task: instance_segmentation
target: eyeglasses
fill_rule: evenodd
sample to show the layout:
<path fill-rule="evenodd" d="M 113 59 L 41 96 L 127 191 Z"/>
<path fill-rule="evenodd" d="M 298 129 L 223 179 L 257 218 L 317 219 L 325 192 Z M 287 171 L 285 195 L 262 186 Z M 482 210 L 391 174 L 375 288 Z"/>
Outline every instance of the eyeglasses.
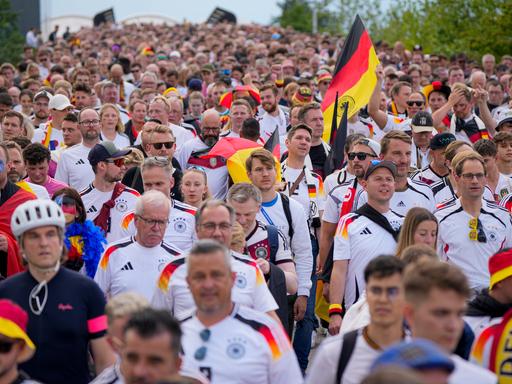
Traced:
<path fill-rule="evenodd" d="M 217 228 L 222 231 L 226 231 L 232 228 L 232 224 L 231 223 L 227 223 L 225 222 L 217 224 L 218 223 L 207 222 L 200 225 L 207 231 L 210 232 L 212 232 Z"/>
<path fill-rule="evenodd" d="M 118 159 L 108 159 L 104 161 L 107 163 L 111 163 L 118 167 L 123 167 L 121 166 L 125 165 L 125 160 L 124 158 L 120 158 Z"/>
<path fill-rule="evenodd" d="M 143 216 L 137 215 L 138 218 L 145 223 L 151 226 L 155 226 L 162 227 L 167 226 L 169 222 L 168 218 L 167 220 L 160 220 L 144 218 Z"/>
<path fill-rule="evenodd" d="M 100 123 L 100 120 L 95 119 L 93 120 L 85 120 L 80 122 L 81 125 L 86 126 L 96 125 Z"/>
<path fill-rule="evenodd" d="M 376 157 L 375 155 L 363 152 L 352 152 L 348 154 L 348 156 L 349 160 L 353 160 L 357 157 L 358 160 L 363 161 L 369 156 L 374 158 Z"/>
<path fill-rule="evenodd" d="M 17 342 L 4 341 L 0 341 L 0 354 L 4 354 L 9 353 L 12 349 L 13 345 Z"/>
<path fill-rule="evenodd" d="M 472 181 L 475 177 L 478 181 L 482 181 L 485 177 L 485 174 L 483 173 L 465 173 L 460 175 L 467 181 Z"/>
<path fill-rule="evenodd" d="M 483 229 L 483 226 L 481 222 L 478 218 L 471 218 L 469 221 L 469 226 L 470 230 L 469 235 L 469 239 L 472 241 L 477 241 L 481 243 L 485 243 L 487 242 L 487 238 L 485 233 Z"/>
<path fill-rule="evenodd" d="M 407 101 L 407 105 L 410 107 L 411 107 L 415 105 L 419 107 L 424 105 L 424 102 L 422 101 Z"/>
<path fill-rule="evenodd" d="M 368 288 L 368 293 L 369 293 L 373 296 L 380 296 L 384 293 L 388 299 L 395 299 L 398 295 L 400 292 L 400 288 L 398 287 L 390 287 L 384 288 L 376 286 L 373 286 Z"/>
<path fill-rule="evenodd" d="M 202 361 L 206 356 L 207 351 L 207 347 L 203 345 L 203 346 L 199 347 L 194 354 L 194 358 L 197 360 Z M 203 329 L 199 334 L 201 339 L 204 343 L 208 342 L 211 335 L 211 331 L 208 329 Z"/>
<path fill-rule="evenodd" d="M 162 149 L 162 148 L 164 145 L 166 149 L 171 149 L 173 146 L 175 142 L 173 141 L 168 141 L 170 142 L 152 143 L 152 144 L 154 148 L 158 150 Z"/>

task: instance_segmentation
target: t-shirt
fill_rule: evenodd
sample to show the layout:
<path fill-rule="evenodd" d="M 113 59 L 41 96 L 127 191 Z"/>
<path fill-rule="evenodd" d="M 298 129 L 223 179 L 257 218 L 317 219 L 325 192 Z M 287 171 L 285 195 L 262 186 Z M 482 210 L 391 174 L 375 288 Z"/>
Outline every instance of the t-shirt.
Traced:
<path fill-rule="evenodd" d="M 114 207 L 111 208 L 106 236 L 107 242 L 110 243 L 135 234 L 135 227 L 133 221 L 136 202 L 140 195 L 138 192 L 130 188 L 126 187 L 122 193 L 114 200 Z M 98 216 L 104 203 L 111 199 L 113 191 L 104 192 L 100 191 L 91 184 L 83 191 L 80 194 L 86 210 L 87 218 L 92 221 Z"/>
<path fill-rule="evenodd" d="M 62 130 L 56 128 L 52 126 L 51 131 L 50 140 L 47 147 L 51 151 L 65 146 L 63 137 Z M 44 145 L 49 127 L 51 125 L 51 121 L 46 123 L 42 124 L 34 131 L 34 135 L 32 139 L 32 143 L 40 143 Z"/>
<path fill-rule="evenodd" d="M 130 141 L 128 137 L 128 136 L 123 133 L 116 132 L 116 134 L 114 140 L 110 140 L 105 137 L 101 135 L 100 136 L 100 141 L 112 141 L 118 149 L 120 149 L 125 148 L 130 146 Z"/>
<path fill-rule="evenodd" d="M 293 199 L 289 199 L 291 218 L 294 231 L 294 235 L 291 240 L 289 236 L 289 225 L 284 212 L 281 195 L 277 192 L 275 198 L 271 201 L 262 203 L 260 210 L 257 214 L 256 219 L 264 223 L 273 225 L 281 231 L 285 235 L 290 247 L 295 261 L 298 280 L 298 295 L 303 295 L 308 296 L 312 285 L 311 280 L 311 276 L 313 264 L 313 260 L 309 229 L 304 211 L 300 203 Z"/>
<path fill-rule="evenodd" d="M 176 141 L 176 149 L 179 150 L 183 145 L 185 143 L 195 138 L 195 135 L 189 130 L 178 125 L 177 125 L 170 123 L 168 124 L 171 129 Z"/>
<path fill-rule="evenodd" d="M 322 143 L 320 144 L 315 146 L 311 146 L 309 153 L 310 158 L 313 166 L 313 170 L 317 170 L 318 169 L 323 170 L 323 168 L 327 160 L 327 157 L 325 149 L 323 144 Z"/>
<path fill-rule="evenodd" d="M 197 237 L 195 229 L 195 214 L 197 209 L 194 207 L 176 200 L 172 199 L 169 217 L 169 222 L 164 236 L 164 240 L 166 243 L 174 245 L 183 251 L 188 251 L 192 246 Z"/>
<path fill-rule="evenodd" d="M 492 191 L 494 196 L 494 201 L 498 202 L 504 197 L 509 194 L 512 193 L 512 179 L 508 177 L 507 177 L 500 173 L 497 185 L 495 191 Z"/>
<path fill-rule="evenodd" d="M 277 127 L 279 131 L 279 136 L 286 136 L 286 129 L 289 123 L 287 115 L 278 107 L 279 114 L 275 117 L 271 115 L 267 112 L 264 112 L 261 116 L 257 116 L 258 121 L 260 125 L 260 137 L 266 142 L 270 137 Z"/>
<path fill-rule="evenodd" d="M 208 186 L 210 192 L 214 198 L 223 200 L 226 197 L 228 188 L 228 172 L 225 159 L 218 156 L 208 159 L 203 158 L 202 155 L 207 154 L 210 148 L 198 137 L 186 142 L 178 150 L 175 156 L 183 170 L 185 170 L 192 166 L 197 166 L 204 170 L 207 176 Z"/>
<path fill-rule="evenodd" d="M 256 220 L 256 225 L 253 231 L 246 236 L 246 253 L 254 259 L 263 258 L 268 261 L 270 261 L 271 250 L 267 225 Z M 275 265 L 288 262 L 293 262 L 292 254 L 285 236 L 279 229 L 277 232 L 278 248 L 275 257 Z"/>
<path fill-rule="evenodd" d="M 38 290 L 39 284 L 28 271 L 13 276 L 0 283 L 0 297 L 12 300 L 27 312 L 29 319 L 27 327 L 27 334 L 37 347 L 34 356 L 27 362 L 18 367 L 26 372 L 34 379 L 45 383 L 66 384 L 72 383 L 85 384 L 91 380 L 88 367 L 89 355 L 89 341 L 106 335 L 107 324 L 104 295 L 94 281 L 73 271 L 61 267 L 55 276 Z"/>
<path fill-rule="evenodd" d="M 327 196 L 324 210 L 322 220 L 331 223 L 337 224 L 341 216 L 341 210 L 343 203 L 348 204 L 352 195 L 354 195 L 354 201 L 356 196 L 364 189 L 355 179 L 355 178 L 340 184 L 332 189 L 330 193 Z M 355 200 L 351 210 L 351 212 L 355 205 Z"/>
<path fill-rule="evenodd" d="M 419 148 L 415 145 L 414 140 L 411 146 L 411 162 L 410 164 L 412 168 L 418 169 L 422 169 L 428 166 L 429 164 L 429 154 L 430 150 L 428 149 L 424 152 Z"/>
<path fill-rule="evenodd" d="M 36 184 L 30 183 L 25 180 L 22 180 L 18 182 L 17 181 L 16 185 L 28 192 L 32 193 L 33 194 L 39 199 L 50 199 L 50 197 L 47 190 L 42 186 Z"/>
<path fill-rule="evenodd" d="M 124 292 L 135 292 L 151 300 L 155 289 L 155 284 L 160 274 L 166 265 L 170 262 L 181 257 L 182 251 L 170 244 L 163 242 L 156 246 L 151 248 L 145 247 L 136 241 L 134 237 L 130 237 L 111 244 L 107 247 L 103 254 L 94 278 L 97 283 L 105 294 L 106 297 L 113 297 Z"/>
<path fill-rule="evenodd" d="M 408 179 L 407 182 L 407 189 L 404 191 L 395 191 L 390 202 L 390 207 L 392 210 L 400 215 L 405 216 L 409 210 L 414 207 L 421 207 L 433 212 L 436 210 L 435 201 L 432 192 L 426 184 Z M 356 207 L 359 208 L 367 202 L 367 192 L 363 189 L 356 198 Z"/>
<path fill-rule="evenodd" d="M 417 171 L 412 174 L 410 178 L 414 181 L 421 182 L 429 186 L 430 186 L 442 180 L 443 178 L 444 177 L 438 174 L 431 168 L 430 163 L 429 165 L 420 170 Z"/>
<path fill-rule="evenodd" d="M 448 384 L 464 384 L 468 383 L 491 384 L 496 384 L 498 381 L 496 375 L 490 371 L 469 362 L 454 354 L 450 356 L 455 365 L 455 369 L 450 376 L 448 380 Z"/>
<path fill-rule="evenodd" d="M 448 177 L 443 177 L 441 180 L 431 185 L 430 187 L 434 196 L 436 207 L 439 209 L 442 205 L 448 204 L 452 202 L 458 198 L 456 192 L 451 183 Z M 494 197 L 492 191 L 486 186 L 484 189 L 483 199 L 490 201 L 494 201 Z"/>
<path fill-rule="evenodd" d="M 303 380 L 296 356 L 286 335 L 281 325 L 267 315 L 242 306 L 235 305 L 231 314 L 219 322 L 208 328 L 210 336 L 206 343 L 201 339 L 200 334 L 206 328 L 196 316 L 189 319 L 182 323 L 183 336 L 182 341 L 184 354 L 183 359 L 183 367 L 187 370 L 194 371 L 198 370 L 206 376 L 212 384 L 256 384 L 267 383 L 278 384 L 301 383 Z M 207 351 L 203 360 L 197 360 L 194 356 L 197 350 L 202 347 L 206 347 Z"/>
<path fill-rule="evenodd" d="M 350 174 L 347 169 L 348 168 L 343 168 L 343 169 L 335 171 L 329 175 L 324 179 L 324 191 L 326 195 L 333 190 L 333 188 L 339 185 L 355 178 L 355 175 Z"/>
<path fill-rule="evenodd" d="M 261 312 L 275 311 L 278 307 L 265 282 L 264 276 L 256 263 L 247 257 L 232 252 L 231 265 L 232 271 L 236 273 L 236 278 L 232 290 L 232 298 L 233 302 L 250 307 Z M 190 316 L 195 310 L 195 303 L 186 281 L 187 271 L 187 267 L 183 259 L 178 259 L 166 265 L 160 274 L 157 283 L 157 288 L 151 301 L 154 307 L 165 309 L 169 310 L 177 319 L 181 321 Z"/>
<path fill-rule="evenodd" d="M 369 262 L 377 256 L 385 254 L 395 254 L 397 242 L 389 232 L 368 218 L 356 213 L 349 213 L 341 218 L 336 231 L 334 242 L 333 261 L 348 260 L 348 267 L 345 284 L 345 307 L 348 308 L 357 301 L 365 287 L 364 270 Z M 392 210 L 390 210 L 382 215 L 384 215 L 394 230 L 399 230 L 403 221 L 403 217 Z"/>
<path fill-rule="evenodd" d="M 61 153 L 60 159 L 57 165 L 57 170 L 55 176 L 56 179 L 65 183 L 78 191 L 84 190 L 93 181 L 95 176 L 88 159 L 88 155 L 91 149 L 82 144 L 78 144 Z"/>
<path fill-rule="evenodd" d="M 438 253 L 442 259 L 457 266 L 466 274 L 471 289 L 478 290 L 489 287 L 490 279 L 488 265 L 489 257 L 504 248 L 512 247 L 512 226 L 511 217 L 507 210 L 490 201 L 482 200 L 482 207 L 478 218 L 486 237 L 486 242 L 473 241 L 469 237 L 470 228 L 469 223 L 472 216 L 463 209 L 459 199 L 447 204 L 438 210 L 435 215 L 439 222 L 438 235 Z"/>
<path fill-rule="evenodd" d="M 42 186 L 48 191 L 49 196 L 53 196 L 54 193 L 59 190 L 63 188 L 67 188 L 69 186 L 68 185 L 49 176 L 48 175 L 46 183 Z M 30 177 L 25 180 L 30 183 Z"/>

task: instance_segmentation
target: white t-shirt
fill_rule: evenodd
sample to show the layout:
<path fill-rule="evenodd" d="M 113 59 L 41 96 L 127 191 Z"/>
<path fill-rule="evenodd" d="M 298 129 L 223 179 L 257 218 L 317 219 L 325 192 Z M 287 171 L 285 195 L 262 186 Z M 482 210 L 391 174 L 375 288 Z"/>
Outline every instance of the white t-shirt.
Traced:
<path fill-rule="evenodd" d="M 410 164 L 412 168 L 418 169 L 422 169 L 428 166 L 429 164 L 429 154 L 430 150 L 428 148 L 426 152 L 424 152 L 415 145 L 414 140 L 411 146 L 411 162 Z"/>
<path fill-rule="evenodd" d="M 167 309 L 180 321 L 181 321 L 192 315 L 195 310 L 195 305 L 193 297 L 186 281 L 187 271 L 187 265 L 181 261 L 177 261 L 168 264 L 162 271 L 157 281 L 157 288 L 151 301 L 153 306 L 157 308 Z M 231 265 L 232 271 L 236 273 L 235 283 L 232 289 L 232 298 L 233 302 L 250 307 L 261 312 L 275 311 L 278 307 L 265 282 L 265 278 L 256 263 L 250 259 L 236 256 L 232 251 Z"/>
<path fill-rule="evenodd" d="M 430 187 L 434 196 L 436 207 L 438 210 L 443 206 L 452 202 L 458 198 L 456 192 L 451 183 L 448 177 L 443 177 L 441 180 L 431 185 Z M 483 199 L 493 202 L 494 198 L 492 191 L 486 186 L 484 189 Z"/>
<path fill-rule="evenodd" d="M 407 132 L 411 131 L 411 124 L 412 120 L 408 118 L 404 118 L 395 116 L 390 114 L 387 115 L 387 120 L 386 124 L 382 130 L 385 134 L 386 133 L 392 130 L 397 130 Z"/>
<path fill-rule="evenodd" d="M 286 136 L 286 129 L 289 123 L 287 115 L 278 107 L 279 114 L 275 117 L 266 112 L 265 112 L 259 117 L 257 117 L 260 125 L 260 137 L 266 142 L 272 134 L 276 128 L 276 126 L 279 131 L 279 136 Z"/>
<path fill-rule="evenodd" d="M 496 384 L 498 381 L 496 375 L 490 371 L 469 362 L 463 359 L 457 355 L 454 354 L 450 356 L 455 365 L 455 369 L 450 376 L 448 380 L 448 384 L 466 384 L 470 383 L 487 384 Z"/>
<path fill-rule="evenodd" d="M 183 363 L 183 369 L 194 371 L 198 370 L 208 378 L 212 384 L 279 384 L 302 383 L 303 379 L 296 356 L 286 335 L 281 325 L 276 323 L 271 317 L 242 306 L 235 305 L 231 314 L 221 321 L 208 328 L 210 336 L 206 343 L 201 339 L 200 334 L 206 328 L 196 316 L 182 323 L 183 336 L 182 343 L 184 352 Z M 206 354 L 203 360 L 196 360 L 194 355 L 200 347 L 206 347 Z"/>
<path fill-rule="evenodd" d="M 357 182 L 355 178 L 354 178 L 337 186 L 333 188 L 331 192 L 327 195 L 326 202 L 322 218 L 322 220 L 331 223 L 337 224 L 341 216 L 341 212 L 342 204 L 346 201 L 348 205 L 351 195 L 355 195 L 362 192 L 363 188 L 360 183 Z M 355 203 L 355 196 L 354 196 L 353 207 L 354 209 Z"/>
<path fill-rule="evenodd" d="M 181 257 L 182 251 L 172 245 L 163 242 L 157 246 L 150 248 L 145 247 L 136 241 L 134 237 L 130 237 L 109 245 L 104 252 L 97 269 L 94 279 L 107 297 L 112 297 L 124 292 L 135 292 L 150 300 L 153 296 L 155 289 L 155 284 L 161 272 L 168 263 Z"/>
<path fill-rule="evenodd" d="M 228 188 L 228 172 L 225 159 L 218 156 L 210 159 L 206 159 L 201 157 L 192 156 L 193 153 L 201 153 L 202 156 L 208 153 L 209 148 L 199 137 L 193 139 L 186 142 L 178 150 L 175 157 L 180 164 L 182 170 L 185 170 L 192 166 L 196 166 L 200 167 L 206 172 L 209 190 L 214 198 L 223 200 L 226 197 Z"/>
<path fill-rule="evenodd" d="M 414 207 L 421 207 L 433 212 L 436 210 L 435 201 L 431 189 L 426 184 L 408 179 L 408 188 L 404 191 L 396 191 L 390 201 L 390 208 L 392 210 L 400 215 L 405 216 L 409 210 Z M 367 191 L 362 191 L 356 198 L 356 207 L 359 208 L 367 202 Z"/>
<path fill-rule="evenodd" d="M 334 239 L 333 261 L 348 260 L 348 268 L 345 283 L 345 307 L 348 308 L 357 301 L 365 287 L 364 270 L 369 262 L 376 257 L 385 254 L 391 255 L 395 254 L 397 243 L 391 234 L 379 225 L 364 216 L 354 213 L 350 213 L 342 217 L 338 225 Z M 391 210 L 383 214 L 393 229 L 398 230 L 401 226 L 404 218 Z"/>
<path fill-rule="evenodd" d="M 469 222 L 472 216 L 463 209 L 458 199 L 438 210 L 435 214 L 439 222 L 438 235 L 438 253 L 442 259 L 457 266 L 466 274 L 471 289 L 478 290 L 489 287 L 490 279 L 488 265 L 489 257 L 504 248 L 512 247 L 512 226 L 511 217 L 507 210 L 491 202 L 482 199 L 482 207 L 478 218 L 482 225 L 486 238 L 486 243 L 470 240 L 469 235 Z"/>
<path fill-rule="evenodd" d="M 88 159 L 88 155 L 91 149 L 82 144 L 78 144 L 61 153 L 57 166 L 55 177 L 55 179 L 62 181 L 78 191 L 84 190 L 87 186 L 91 184 L 95 176 Z"/>
<path fill-rule="evenodd" d="M 187 251 L 192 247 L 193 243 L 196 239 L 195 222 L 195 218 L 196 208 L 194 207 L 174 199 L 172 199 L 169 217 L 169 222 L 164 237 L 164 241 L 170 244 L 173 244 L 182 250 Z"/>
<path fill-rule="evenodd" d="M 417 182 L 421 182 L 429 186 L 431 186 L 436 183 L 442 180 L 444 176 L 441 176 L 432 170 L 430 164 L 428 165 L 422 169 L 415 172 L 411 175 L 410 179 Z"/>
<path fill-rule="evenodd" d="M 135 204 L 140 195 L 137 191 L 127 187 L 124 190 L 115 200 L 115 205 L 110 210 L 110 219 L 106 238 L 108 243 L 116 241 L 135 234 L 134 218 Z M 98 216 L 104 203 L 110 200 L 112 195 L 112 191 L 104 192 L 99 191 L 91 183 L 89 187 L 79 193 L 86 209 L 87 219 L 92 221 Z"/>
<path fill-rule="evenodd" d="M 343 169 L 335 171 L 326 177 L 324 181 L 324 191 L 326 195 L 330 193 L 336 186 L 342 184 L 355 178 L 355 175 L 350 174 L 347 169 L 348 168 L 343 168 Z"/>
<path fill-rule="evenodd" d="M 114 140 L 110 140 L 108 139 L 103 135 L 100 136 L 100 141 L 112 141 L 118 149 L 122 149 L 130 146 L 130 142 L 128 136 L 123 133 L 123 134 L 116 132 L 116 134 Z"/>
<path fill-rule="evenodd" d="M 168 124 L 171 129 L 176 141 L 176 149 L 179 150 L 183 145 L 185 143 L 195 138 L 194 134 L 189 130 L 180 126 L 170 123 Z"/>
<path fill-rule="evenodd" d="M 51 129 L 50 140 L 47 148 L 51 151 L 65 146 L 62 131 L 54 127 Z M 33 138 L 32 139 L 32 143 L 40 143 L 44 145 L 45 140 L 48 129 L 48 127 L 51 122 L 41 124 L 39 128 L 35 129 Z"/>
<path fill-rule="evenodd" d="M 289 225 L 284 212 L 281 195 L 278 192 L 272 201 L 262 203 L 260 210 L 257 214 L 256 219 L 262 222 L 273 225 L 279 229 L 286 237 L 290 246 L 295 261 L 298 280 L 298 295 L 303 295 L 308 296 L 312 285 L 311 278 L 313 260 L 309 229 L 304 211 L 300 203 L 294 200 L 289 198 L 292 226 L 294 230 L 294 234 L 292 239 L 290 239 L 289 232 Z"/>
<path fill-rule="evenodd" d="M 266 224 L 256 221 L 256 225 L 252 232 L 246 236 L 246 253 L 254 259 L 263 258 L 268 261 L 270 261 L 271 250 L 269 236 Z M 275 257 L 275 265 L 288 262 L 293 262 L 292 254 L 285 236 L 279 229 L 277 232 L 278 248 Z"/>
<path fill-rule="evenodd" d="M 338 364 L 343 344 L 343 334 L 339 334 L 335 336 L 326 338 L 320 345 L 308 370 L 305 382 L 306 384 L 329 383 L 335 383 Z M 362 330 L 359 330 L 353 352 L 347 364 L 340 382 L 342 384 L 359 384 L 369 373 L 372 364 L 382 351 L 372 348 L 367 342 L 362 334 Z"/>

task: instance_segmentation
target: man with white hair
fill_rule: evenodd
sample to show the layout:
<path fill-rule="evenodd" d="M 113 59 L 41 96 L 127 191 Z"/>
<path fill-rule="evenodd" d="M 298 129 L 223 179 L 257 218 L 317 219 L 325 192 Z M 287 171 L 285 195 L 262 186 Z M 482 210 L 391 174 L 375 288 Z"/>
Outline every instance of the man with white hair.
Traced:
<path fill-rule="evenodd" d="M 169 220 L 170 200 L 159 191 L 149 191 L 137 200 L 135 211 L 135 222 L 136 232 L 135 236 L 123 239 L 109 245 L 102 256 L 95 276 L 95 280 L 107 297 L 113 297 L 120 293 L 129 291 L 139 293 L 150 301 L 154 292 L 156 282 L 160 273 L 166 264 L 180 258 L 182 251 L 172 245 L 165 243 L 163 240 Z"/>

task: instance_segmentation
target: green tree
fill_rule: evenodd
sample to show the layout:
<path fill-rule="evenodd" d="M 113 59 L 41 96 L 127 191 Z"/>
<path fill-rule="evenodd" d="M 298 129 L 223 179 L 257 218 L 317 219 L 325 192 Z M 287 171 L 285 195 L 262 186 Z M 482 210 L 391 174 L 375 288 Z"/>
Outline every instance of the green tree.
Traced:
<path fill-rule="evenodd" d="M 19 62 L 24 44 L 24 39 L 18 30 L 16 22 L 17 17 L 15 13 L 11 11 L 10 2 L 9 0 L 0 0 L 0 63 L 9 62 L 16 64 Z"/>

